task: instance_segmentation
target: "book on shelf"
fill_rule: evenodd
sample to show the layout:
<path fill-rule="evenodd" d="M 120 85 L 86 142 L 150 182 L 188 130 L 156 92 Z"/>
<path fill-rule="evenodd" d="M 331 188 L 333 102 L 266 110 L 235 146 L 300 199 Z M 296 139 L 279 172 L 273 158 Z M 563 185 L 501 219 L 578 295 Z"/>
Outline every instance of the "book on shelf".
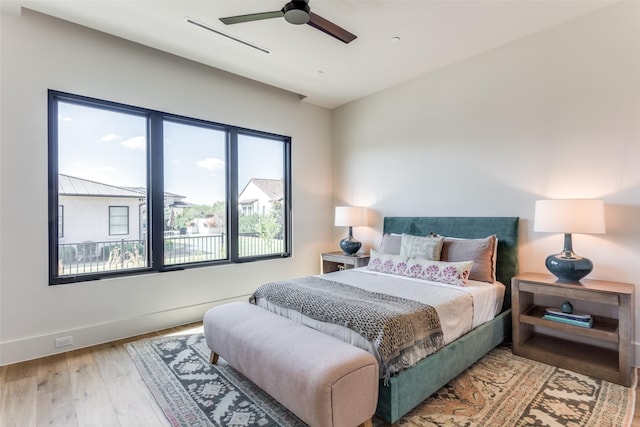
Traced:
<path fill-rule="evenodd" d="M 591 318 L 579 320 L 568 318 L 564 316 L 560 316 L 548 312 L 541 318 L 552 321 L 581 327 L 590 328 L 593 326 L 593 319 Z"/>
<path fill-rule="evenodd" d="M 545 314 L 549 314 L 551 315 L 558 316 L 574 320 L 580 320 L 587 321 L 593 317 L 589 314 L 583 313 L 564 313 L 561 309 L 557 308 L 547 308 Z"/>

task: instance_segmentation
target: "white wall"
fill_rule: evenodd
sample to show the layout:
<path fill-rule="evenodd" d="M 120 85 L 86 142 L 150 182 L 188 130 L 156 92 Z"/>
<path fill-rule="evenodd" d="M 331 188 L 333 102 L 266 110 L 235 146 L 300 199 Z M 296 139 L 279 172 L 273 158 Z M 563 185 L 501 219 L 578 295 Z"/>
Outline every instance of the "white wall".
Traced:
<path fill-rule="evenodd" d="M 595 267 L 589 278 L 628 282 L 636 284 L 636 307 L 640 307 L 640 156 L 640 2 L 623 2 L 557 27 L 526 38 L 334 110 L 333 119 L 334 204 L 368 205 L 376 214 L 372 225 L 355 229 L 354 234 L 368 246 L 379 246 L 382 216 L 520 216 L 520 271 L 545 272 L 544 257 L 562 250 L 563 236 L 533 232 L 532 220 L 535 200 L 543 198 L 603 198 L 606 204 L 607 235 L 574 235 L 574 251 L 593 260 Z M 636 314 L 636 365 L 640 364 L 640 315 Z"/>
<path fill-rule="evenodd" d="M 301 102 L 295 95 L 97 32 L 32 12 L 24 12 L 22 17 L 3 13 L 1 19 L 1 60 L 0 238 L 0 365 L 54 353 L 54 337 L 73 335 L 75 346 L 59 349 L 67 350 L 198 320 L 208 307 L 248 294 L 264 281 L 318 273 L 319 252 L 331 245 L 327 235 L 331 220 L 331 179 L 330 111 Z M 47 89 L 52 89 L 292 136 L 293 258 L 189 270 L 48 287 L 47 206 Z"/>

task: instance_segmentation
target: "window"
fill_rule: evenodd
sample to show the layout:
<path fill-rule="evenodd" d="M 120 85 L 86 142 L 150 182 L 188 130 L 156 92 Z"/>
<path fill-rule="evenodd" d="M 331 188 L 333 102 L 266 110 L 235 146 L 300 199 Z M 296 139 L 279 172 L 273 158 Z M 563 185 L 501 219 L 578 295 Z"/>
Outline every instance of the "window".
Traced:
<path fill-rule="evenodd" d="M 58 190 L 49 193 L 50 283 L 55 284 L 97 279 L 107 276 L 207 266 L 223 263 L 251 261 L 290 255 L 290 138 L 283 136 L 58 92 L 49 91 L 49 186 Z"/>
<path fill-rule="evenodd" d="M 129 208 L 126 206 L 109 206 L 109 235 L 129 235 Z"/>
<path fill-rule="evenodd" d="M 221 260 L 228 258 L 226 243 L 228 218 L 226 197 L 227 179 L 226 169 L 227 147 L 227 131 L 205 124 L 180 121 L 165 120 L 163 124 L 164 138 L 164 189 L 175 197 L 164 209 L 165 232 L 164 237 L 164 262 L 168 265 L 188 263 L 195 259 L 202 261 Z"/>
<path fill-rule="evenodd" d="M 263 137 L 259 135 L 239 134 L 238 138 L 239 204 L 245 201 L 254 202 L 247 206 L 239 220 L 239 250 L 241 258 L 265 254 L 274 254 L 283 252 L 283 233 L 285 229 L 283 200 L 285 192 L 284 183 L 285 158 L 286 148 L 282 141 Z M 258 206 L 263 206 L 262 211 Z"/>

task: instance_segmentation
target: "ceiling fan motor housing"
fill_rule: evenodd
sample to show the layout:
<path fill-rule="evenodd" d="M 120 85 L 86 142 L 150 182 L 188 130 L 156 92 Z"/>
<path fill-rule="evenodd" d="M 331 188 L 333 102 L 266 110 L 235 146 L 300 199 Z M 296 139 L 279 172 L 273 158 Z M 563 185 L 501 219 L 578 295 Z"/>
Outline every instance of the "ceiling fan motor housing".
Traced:
<path fill-rule="evenodd" d="M 310 12 L 310 8 L 307 1 L 301 0 L 293 0 L 286 4 L 282 10 L 286 21 L 292 24 L 299 25 L 305 24 L 309 21 L 310 17 L 309 12 Z"/>
<path fill-rule="evenodd" d="M 290 0 L 280 10 L 234 16 L 224 17 L 219 18 L 221 22 L 227 25 L 284 17 L 286 22 L 297 25 L 307 24 L 341 41 L 346 44 L 351 42 L 358 37 L 332 22 L 312 12 L 308 4 L 310 0 Z"/>

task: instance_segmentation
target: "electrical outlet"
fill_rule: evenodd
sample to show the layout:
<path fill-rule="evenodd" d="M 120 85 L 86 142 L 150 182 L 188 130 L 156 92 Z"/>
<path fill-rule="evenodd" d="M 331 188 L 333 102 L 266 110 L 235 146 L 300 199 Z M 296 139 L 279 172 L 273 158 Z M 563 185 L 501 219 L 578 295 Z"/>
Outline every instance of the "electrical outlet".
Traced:
<path fill-rule="evenodd" d="M 57 348 L 62 347 L 69 346 L 73 345 L 73 337 L 71 336 L 65 336 L 67 337 L 63 337 L 57 338 L 55 340 L 55 347 Z"/>

